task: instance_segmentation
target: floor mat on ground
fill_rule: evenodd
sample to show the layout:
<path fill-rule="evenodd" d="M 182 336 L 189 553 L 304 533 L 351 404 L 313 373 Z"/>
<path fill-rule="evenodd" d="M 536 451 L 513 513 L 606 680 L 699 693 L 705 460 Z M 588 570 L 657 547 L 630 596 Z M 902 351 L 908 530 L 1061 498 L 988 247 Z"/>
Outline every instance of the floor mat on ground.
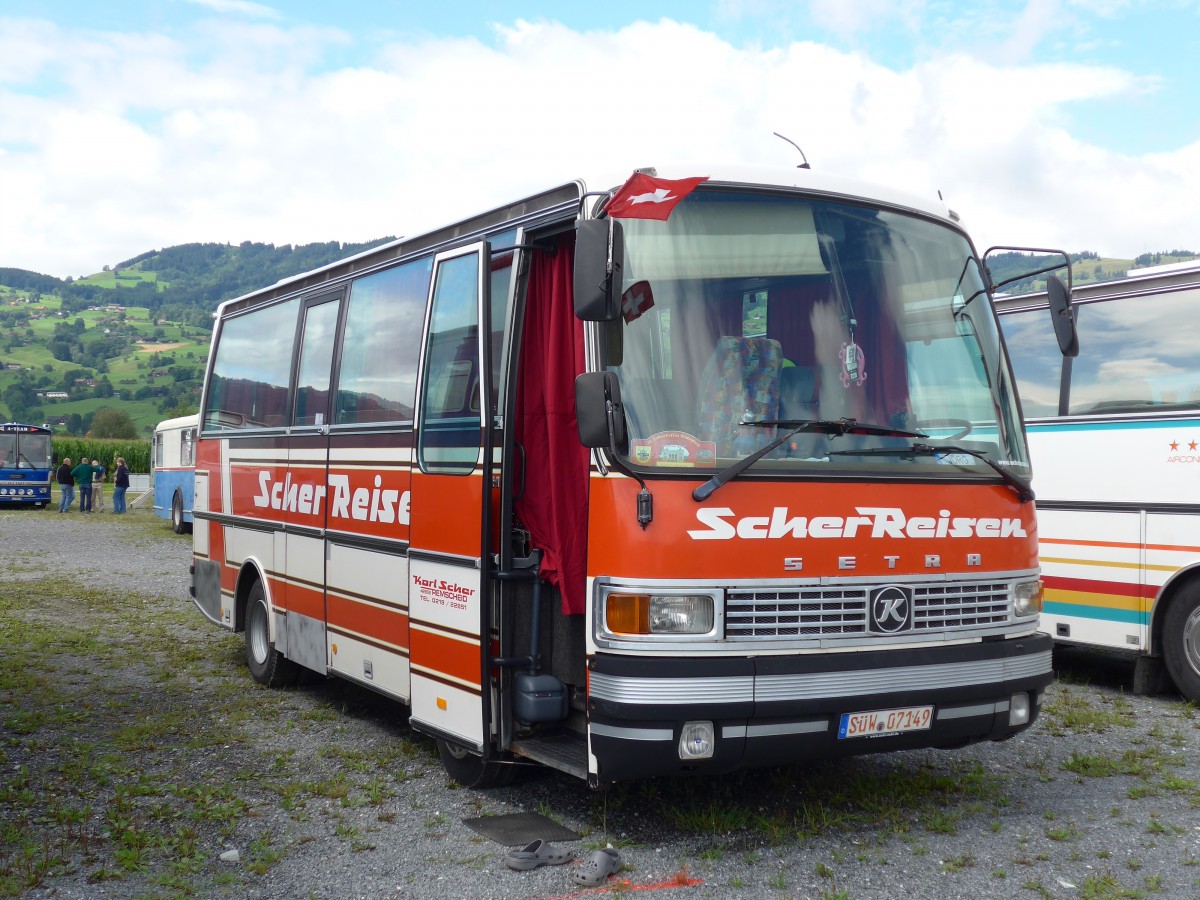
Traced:
<path fill-rule="evenodd" d="M 462 819 L 463 824 L 472 830 L 496 842 L 506 846 L 523 846 L 536 840 L 551 841 L 580 840 L 581 835 L 538 813 L 520 813 L 492 816 L 488 816 Z"/>

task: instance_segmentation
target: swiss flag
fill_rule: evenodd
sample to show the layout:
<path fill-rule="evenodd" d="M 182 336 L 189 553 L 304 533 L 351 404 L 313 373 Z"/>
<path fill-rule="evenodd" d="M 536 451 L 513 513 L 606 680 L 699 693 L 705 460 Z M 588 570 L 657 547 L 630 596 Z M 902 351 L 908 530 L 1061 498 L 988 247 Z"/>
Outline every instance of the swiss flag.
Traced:
<path fill-rule="evenodd" d="M 653 307 L 654 301 L 651 287 L 648 281 L 643 280 L 637 282 L 623 293 L 621 307 L 623 319 L 627 323 L 631 322 Z"/>
<path fill-rule="evenodd" d="M 636 218 L 666 221 L 677 204 L 698 185 L 708 180 L 707 176 L 672 180 L 664 179 L 640 173 L 634 173 L 614 195 L 606 209 L 609 216 L 620 218 Z"/>

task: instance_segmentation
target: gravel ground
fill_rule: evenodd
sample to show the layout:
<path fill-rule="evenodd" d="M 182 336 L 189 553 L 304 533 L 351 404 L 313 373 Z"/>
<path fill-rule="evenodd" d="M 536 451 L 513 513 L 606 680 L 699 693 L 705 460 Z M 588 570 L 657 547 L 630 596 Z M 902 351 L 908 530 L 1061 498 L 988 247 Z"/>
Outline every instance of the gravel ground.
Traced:
<path fill-rule="evenodd" d="M 187 596 L 190 541 L 144 510 L 123 516 L 0 510 L 0 635 L 6 648 L 0 666 L 0 895 L 72 897 L 560 898 L 651 888 L 666 897 L 1200 897 L 1200 789 L 1197 784 L 1200 717 L 1176 696 L 1131 696 L 1132 667 L 1127 659 L 1077 651 L 1060 652 L 1046 713 L 1032 729 L 1008 742 L 947 751 L 892 754 L 704 780 L 655 780 L 592 794 L 581 781 L 533 768 L 512 787 L 482 792 L 457 789 L 442 773 L 431 741 L 408 730 L 403 707 L 341 682 L 320 681 L 283 692 L 255 686 L 241 660 L 241 640 L 204 621 Z M 538 811 L 583 836 L 563 844 L 583 856 L 608 842 L 619 849 L 626 868 L 605 890 L 584 892 L 572 883 L 569 865 L 513 873 L 502 864 L 506 848 L 466 828 L 463 818 Z"/>

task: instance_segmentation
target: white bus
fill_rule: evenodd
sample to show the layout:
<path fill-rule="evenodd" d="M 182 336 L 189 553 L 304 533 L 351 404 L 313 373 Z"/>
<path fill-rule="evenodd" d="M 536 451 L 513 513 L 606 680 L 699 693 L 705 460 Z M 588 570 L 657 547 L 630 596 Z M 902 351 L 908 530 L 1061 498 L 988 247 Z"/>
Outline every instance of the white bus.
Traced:
<path fill-rule="evenodd" d="M 1037 631 L 1041 598 L 1027 452 L 1012 378 L 976 248 L 946 206 L 802 170 L 717 169 L 568 183 L 222 303 L 217 314 L 197 441 L 193 582 L 195 605 L 216 624 L 245 634 L 247 666 L 261 684 L 284 684 L 301 668 L 350 680 L 409 705 L 411 726 L 435 737 L 447 772 L 468 786 L 500 783 L 520 760 L 545 763 L 596 785 L 663 774 L 716 772 L 830 756 L 1006 739 L 1032 724 L 1052 675 L 1050 639 Z"/>
<path fill-rule="evenodd" d="M 1200 262 L 1131 271 L 1126 278 L 1075 287 L 1073 305 L 1081 347 L 1077 359 L 1062 359 L 1047 328 L 1045 294 L 1006 297 L 997 303 L 1020 391 L 1036 476 L 1040 554 L 1046 590 L 1043 624 L 1058 641 L 1139 653 L 1137 681 L 1152 686 L 1162 663 L 1182 695 L 1200 701 Z"/>
<path fill-rule="evenodd" d="M 168 519 L 175 534 L 182 534 L 192 529 L 195 474 L 195 458 L 198 415 L 190 415 L 163 421 L 156 425 L 153 442 L 153 470 L 154 512 L 161 518 Z"/>

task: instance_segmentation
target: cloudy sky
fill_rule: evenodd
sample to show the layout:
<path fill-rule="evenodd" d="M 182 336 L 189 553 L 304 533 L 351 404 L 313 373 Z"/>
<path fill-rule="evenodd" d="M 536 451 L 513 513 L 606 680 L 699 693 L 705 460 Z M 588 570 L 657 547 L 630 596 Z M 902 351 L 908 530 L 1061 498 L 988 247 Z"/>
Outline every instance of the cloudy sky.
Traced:
<path fill-rule="evenodd" d="M 376 0 L 125 0 L 117 5 L 81 0 L 0 0 L 0 265 L 77 278 L 154 248 L 195 241 L 296 243 L 413 234 L 569 179 L 678 159 L 792 166 L 797 152 L 771 134 L 778 131 L 802 146 L 814 168 L 945 198 L 971 228 L 977 243 L 1051 246 L 1125 257 L 1152 250 L 1200 248 L 1200 0 L 695 0 L 593 3 Z"/>

